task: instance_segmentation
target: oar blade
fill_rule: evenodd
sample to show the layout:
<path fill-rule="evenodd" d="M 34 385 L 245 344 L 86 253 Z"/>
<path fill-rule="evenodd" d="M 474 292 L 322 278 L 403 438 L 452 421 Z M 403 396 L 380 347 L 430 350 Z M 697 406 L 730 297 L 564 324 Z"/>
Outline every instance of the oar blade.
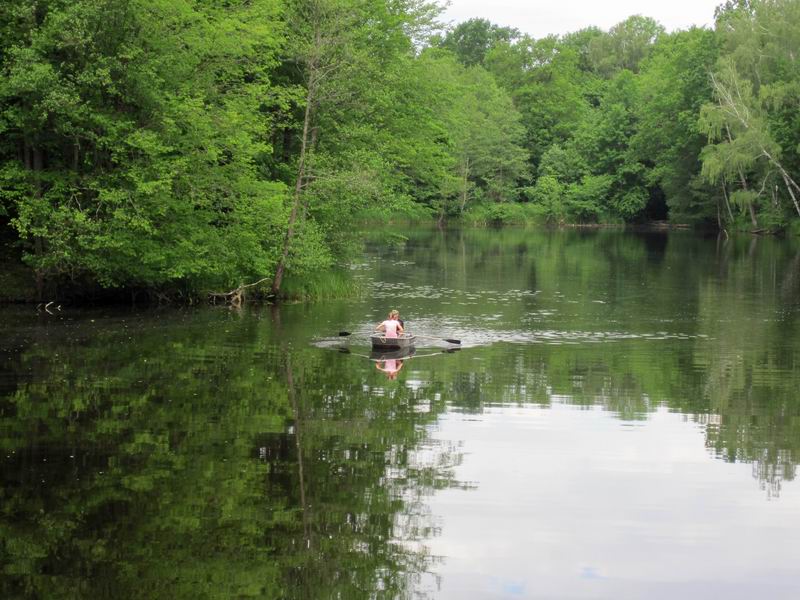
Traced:
<path fill-rule="evenodd" d="M 337 334 L 341 337 L 344 337 L 352 335 L 351 332 L 344 331 L 341 331 Z"/>
<path fill-rule="evenodd" d="M 459 345 L 461 344 L 461 340 L 455 339 L 442 338 L 445 339 L 443 340 L 449 343 Z"/>

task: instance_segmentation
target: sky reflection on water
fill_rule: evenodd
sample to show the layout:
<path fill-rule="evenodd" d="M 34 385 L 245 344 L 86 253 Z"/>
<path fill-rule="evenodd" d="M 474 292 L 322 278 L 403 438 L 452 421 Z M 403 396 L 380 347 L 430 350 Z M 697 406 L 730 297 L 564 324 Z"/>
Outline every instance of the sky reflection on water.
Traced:
<path fill-rule="evenodd" d="M 439 421 L 435 437 L 463 440 L 464 461 L 455 471 L 456 477 L 474 486 L 469 490 L 443 490 L 429 501 L 443 534 L 430 542 L 431 553 L 445 557 L 437 571 L 440 587 L 430 577 L 425 583 L 437 598 L 708 598 L 797 598 L 800 545 L 797 540 L 800 492 L 795 485 L 784 491 L 779 501 L 765 502 L 765 493 L 752 483 L 750 465 L 723 463 L 713 459 L 705 445 L 702 427 L 662 407 L 634 426 L 599 408 L 582 409 L 558 402 L 545 409 L 537 406 L 493 407 L 476 416 L 453 411 Z"/>

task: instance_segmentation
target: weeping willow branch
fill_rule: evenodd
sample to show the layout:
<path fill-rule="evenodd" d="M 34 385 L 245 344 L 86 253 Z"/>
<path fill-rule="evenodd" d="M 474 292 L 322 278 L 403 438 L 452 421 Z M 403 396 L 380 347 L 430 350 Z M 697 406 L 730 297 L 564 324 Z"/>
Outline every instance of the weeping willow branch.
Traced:
<path fill-rule="evenodd" d="M 742 166 L 750 167 L 760 158 L 765 159 L 770 166 L 779 172 L 798 215 L 800 216 L 800 202 L 798 198 L 800 187 L 778 158 L 780 147 L 772 140 L 767 126 L 759 116 L 749 81 L 742 81 L 733 65 L 729 65 L 719 76 L 712 73 L 710 77 L 713 91 L 717 99 L 717 117 L 709 110 L 708 132 L 711 136 L 722 137 L 723 130 L 727 137 L 727 144 L 731 151 L 726 160 L 711 169 L 706 160 L 703 167 L 708 175 L 725 170 L 738 173 L 742 187 L 747 191 L 747 183 Z M 754 227 L 757 223 L 752 203 L 747 203 Z M 754 198 L 759 198 L 764 191 L 769 172 L 760 190 Z M 742 134 L 734 135 L 730 129 L 738 125 Z M 748 157 L 748 150 L 752 152 Z"/>

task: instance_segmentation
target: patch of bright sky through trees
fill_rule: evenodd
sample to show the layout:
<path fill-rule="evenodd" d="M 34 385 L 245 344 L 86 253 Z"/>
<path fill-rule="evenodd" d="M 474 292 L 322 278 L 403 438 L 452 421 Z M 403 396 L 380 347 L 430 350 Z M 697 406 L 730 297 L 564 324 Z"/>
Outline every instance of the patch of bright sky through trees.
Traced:
<path fill-rule="evenodd" d="M 484 18 L 498 25 L 514 27 L 536 38 L 542 38 L 549 34 L 561 35 L 591 26 L 596 26 L 606 30 L 630 16 L 637 14 L 654 18 L 669 31 L 697 26 L 713 26 L 715 9 L 722 0 L 639 0 L 615 0 L 610 2 L 597 0 L 510 0 L 491 2 L 484 0 L 451 0 L 443 16 L 444 20 L 454 24 L 473 18 Z"/>

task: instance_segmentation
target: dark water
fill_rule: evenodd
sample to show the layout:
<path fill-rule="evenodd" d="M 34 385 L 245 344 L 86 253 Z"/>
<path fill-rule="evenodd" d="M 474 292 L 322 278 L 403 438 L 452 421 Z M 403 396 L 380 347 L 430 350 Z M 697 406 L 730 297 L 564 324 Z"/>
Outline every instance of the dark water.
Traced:
<path fill-rule="evenodd" d="M 673 233 L 470 231 L 386 236 L 390 243 L 369 242 L 367 256 L 351 267 L 366 289 L 365 299 L 250 309 L 54 311 L 52 315 L 26 307 L 0 311 L 0 594 L 4 598 L 757 598 L 800 598 L 800 483 L 796 481 L 800 440 L 800 246 L 773 238 L 723 241 Z M 396 306 L 412 330 L 432 337 L 409 358 L 393 363 L 371 361 L 365 330 Z M 439 338 L 461 339 L 458 348 Z"/>

